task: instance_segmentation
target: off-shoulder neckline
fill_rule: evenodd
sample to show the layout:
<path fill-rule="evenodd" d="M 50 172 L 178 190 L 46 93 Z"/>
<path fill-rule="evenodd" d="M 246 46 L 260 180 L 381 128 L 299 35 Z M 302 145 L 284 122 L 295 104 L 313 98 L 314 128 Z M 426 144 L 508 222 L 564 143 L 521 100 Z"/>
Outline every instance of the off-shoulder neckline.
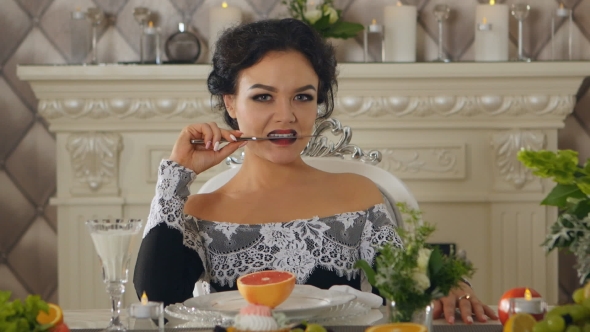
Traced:
<path fill-rule="evenodd" d="M 386 209 L 386 204 L 382 202 L 371 206 L 365 209 L 353 211 L 337 213 L 332 215 L 319 217 L 320 216 L 314 216 L 310 218 L 302 218 L 281 222 L 254 223 L 250 224 L 240 223 L 225 221 L 220 221 L 208 220 L 189 215 L 193 219 L 197 222 L 201 222 L 217 224 L 228 224 L 242 226 L 240 225 L 249 226 L 274 225 L 281 224 L 288 224 L 300 221 L 313 220 L 315 219 L 320 220 L 337 217 L 342 215 L 349 214 L 356 214 L 365 213 L 372 209 L 377 208 L 381 206 Z"/>

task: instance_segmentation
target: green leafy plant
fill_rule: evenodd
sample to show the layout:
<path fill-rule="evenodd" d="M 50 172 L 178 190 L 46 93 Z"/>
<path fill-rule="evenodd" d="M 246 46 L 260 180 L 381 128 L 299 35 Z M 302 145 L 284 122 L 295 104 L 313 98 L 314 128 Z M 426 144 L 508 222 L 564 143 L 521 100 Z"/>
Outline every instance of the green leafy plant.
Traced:
<path fill-rule="evenodd" d="M 50 330 L 51 325 L 41 325 L 37 322 L 36 318 L 40 310 L 41 311 L 48 312 L 49 308 L 46 302 L 42 300 L 39 295 L 30 295 L 25 299 L 24 303 L 17 299 L 11 302 L 9 300 L 12 292 L 4 291 L 0 291 L 0 331 L 7 332 L 38 332 Z"/>
<path fill-rule="evenodd" d="M 403 247 L 387 244 L 377 250 L 378 254 L 376 260 L 374 270 L 369 263 L 363 260 L 358 261 L 355 266 L 363 270 L 372 286 L 378 289 L 381 295 L 387 299 L 396 302 L 397 317 L 391 317 L 396 321 L 410 321 L 413 314 L 418 310 L 424 309 L 431 301 L 445 296 L 466 277 L 471 277 L 475 271 L 471 263 L 456 256 L 444 256 L 438 248 L 430 248 L 426 242 L 428 238 L 435 230 L 434 226 L 422 221 L 421 212 L 410 208 L 404 203 L 398 203 L 397 205 L 403 217 L 405 229 L 396 229 L 403 243 Z"/>
<path fill-rule="evenodd" d="M 314 7 L 313 4 L 308 7 L 307 0 L 283 0 L 282 3 L 287 6 L 289 13 L 292 17 L 303 21 L 311 26 L 325 38 L 336 38 L 347 39 L 355 36 L 364 29 L 363 25 L 358 23 L 346 22 L 342 20 L 342 11 L 334 8 L 333 0 L 326 0 Z"/>
<path fill-rule="evenodd" d="M 570 150 L 560 150 L 555 152 L 544 150 L 535 151 L 527 150 L 521 150 L 516 157 L 538 177 L 551 179 L 557 184 L 541 203 L 542 205 L 555 206 L 560 209 L 560 213 L 555 223 L 550 227 L 548 235 L 542 245 L 548 253 L 556 249 L 564 249 L 569 250 L 578 258 L 576 267 L 581 285 L 590 279 L 590 220 L 589 216 L 590 210 L 590 158 L 583 166 L 579 165 L 578 152 Z"/>

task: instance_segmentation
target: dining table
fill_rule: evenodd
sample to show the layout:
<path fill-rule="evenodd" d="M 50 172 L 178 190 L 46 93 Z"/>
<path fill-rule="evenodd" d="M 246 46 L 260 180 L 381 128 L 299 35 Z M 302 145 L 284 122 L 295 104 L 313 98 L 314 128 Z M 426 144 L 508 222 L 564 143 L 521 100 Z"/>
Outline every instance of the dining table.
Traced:
<path fill-rule="evenodd" d="M 72 332 L 99 332 L 107 326 L 111 316 L 111 311 L 107 309 L 87 309 L 85 310 L 64 310 L 64 321 L 69 327 Z M 334 332 L 363 332 L 370 326 L 378 325 L 387 323 L 385 306 L 377 309 L 372 309 L 365 314 L 347 319 L 335 320 L 322 324 L 330 330 Z M 502 332 L 502 324 L 497 320 L 489 320 L 486 322 L 475 322 L 472 324 L 464 324 L 458 314 L 454 325 L 450 325 L 443 319 L 433 319 L 433 332 Z M 205 326 L 197 322 L 183 321 L 167 316 L 166 331 L 171 332 L 183 331 L 190 332 L 213 331 L 213 326 Z M 125 323 L 128 319 L 127 314 L 124 309 L 119 318 Z M 144 330 L 128 330 L 131 331 L 146 331 Z"/>

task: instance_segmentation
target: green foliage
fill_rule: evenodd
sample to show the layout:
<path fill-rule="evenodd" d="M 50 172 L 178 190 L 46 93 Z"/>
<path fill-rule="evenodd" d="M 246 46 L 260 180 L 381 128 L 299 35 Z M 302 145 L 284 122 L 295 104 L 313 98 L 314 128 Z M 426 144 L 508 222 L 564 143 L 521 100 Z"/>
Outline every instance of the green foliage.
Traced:
<path fill-rule="evenodd" d="M 355 36 L 364 29 L 363 25 L 358 23 L 346 22 L 342 20 L 342 11 L 334 8 L 333 0 L 324 0 L 322 4 L 318 5 L 314 9 L 308 10 L 307 4 L 307 0 L 283 0 L 282 3 L 287 6 L 289 13 L 292 17 L 303 21 L 315 29 L 324 38 L 334 38 L 347 39 Z"/>
<path fill-rule="evenodd" d="M 49 308 L 46 302 L 45 302 L 37 295 L 30 295 L 26 298 L 24 303 L 17 299 L 11 302 L 9 301 L 11 293 L 7 291 L 0 291 L 0 331 L 7 332 L 37 332 L 46 331 L 51 327 L 38 324 L 36 318 L 40 310 L 48 312 Z"/>
<path fill-rule="evenodd" d="M 453 287 L 457 287 L 462 278 L 472 276 L 474 272 L 473 266 L 468 262 L 455 256 L 444 256 L 438 248 L 429 249 L 426 242 L 430 235 L 435 231 L 435 227 L 421 220 L 421 213 L 408 207 L 405 203 L 397 203 L 398 207 L 403 216 L 405 228 L 396 229 L 405 247 L 386 244 L 379 248 L 374 270 L 368 262 L 361 260 L 356 263 L 355 267 L 360 268 L 365 272 L 369 281 L 386 299 L 395 301 L 398 314 L 398 321 L 410 321 L 411 316 L 414 312 L 427 306 L 432 300 L 446 296 Z"/>
<path fill-rule="evenodd" d="M 550 228 L 543 245 L 548 253 L 556 249 L 566 249 L 574 253 L 578 261 L 576 266 L 581 285 L 590 279 L 590 188 L 590 158 L 583 166 L 579 166 L 578 153 L 571 150 L 560 150 L 556 152 L 544 150 L 537 151 L 521 150 L 516 157 L 527 167 L 532 170 L 534 175 L 552 180 L 557 184 L 540 204 L 559 207 L 561 213 L 556 221 Z"/>

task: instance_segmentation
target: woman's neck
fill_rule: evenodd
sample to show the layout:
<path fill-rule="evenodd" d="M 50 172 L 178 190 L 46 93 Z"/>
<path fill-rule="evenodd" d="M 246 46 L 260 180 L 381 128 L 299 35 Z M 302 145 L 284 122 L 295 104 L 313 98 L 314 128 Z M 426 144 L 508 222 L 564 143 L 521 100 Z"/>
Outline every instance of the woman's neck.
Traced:
<path fill-rule="evenodd" d="M 262 189 L 268 189 L 285 188 L 285 186 L 290 186 L 294 184 L 301 184 L 302 179 L 310 180 L 308 176 L 316 170 L 307 164 L 299 157 L 289 164 L 278 164 L 251 154 L 246 153 L 244 160 L 239 172 L 236 174 L 234 184 L 240 189 L 248 191 L 254 191 Z"/>

